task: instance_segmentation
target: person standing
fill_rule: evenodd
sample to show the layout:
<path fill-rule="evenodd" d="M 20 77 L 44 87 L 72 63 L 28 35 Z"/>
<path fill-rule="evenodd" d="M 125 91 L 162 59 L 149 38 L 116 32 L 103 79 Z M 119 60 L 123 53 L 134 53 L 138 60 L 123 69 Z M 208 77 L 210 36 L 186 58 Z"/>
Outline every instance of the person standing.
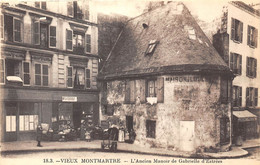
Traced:
<path fill-rule="evenodd" d="M 42 147 L 42 145 L 40 144 L 42 136 L 42 127 L 43 126 L 39 125 L 37 127 L 36 136 L 37 134 L 37 139 L 36 139 L 38 143 L 37 144 L 38 147 Z"/>

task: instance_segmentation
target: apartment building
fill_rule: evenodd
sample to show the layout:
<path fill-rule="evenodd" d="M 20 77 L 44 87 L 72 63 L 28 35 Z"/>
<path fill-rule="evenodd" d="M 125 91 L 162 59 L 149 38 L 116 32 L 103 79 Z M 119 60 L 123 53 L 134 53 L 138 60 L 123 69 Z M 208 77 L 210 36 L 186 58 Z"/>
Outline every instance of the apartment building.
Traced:
<path fill-rule="evenodd" d="M 260 27 L 260 15 L 259 10 L 256 10 L 252 7 L 242 2 L 234 1 L 229 3 L 225 6 L 221 22 L 221 28 L 213 38 L 213 45 L 225 61 L 236 76 L 233 81 L 233 117 L 234 115 L 233 121 L 234 125 L 233 129 L 234 141 L 237 137 L 242 136 L 244 140 L 256 137 L 259 135 L 259 115 L 260 109 L 258 100 L 259 96 L 258 91 L 260 87 L 260 67 L 259 69 L 260 59 L 259 38 L 258 31 Z"/>
<path fill-rule="evenodd" d="M 1 95 L 1 141 L 11 141 L 35 139 L 35 131 L 38 124 L 44 125 L 45 129 L 59 132 L 69 128 L 73 128 L 80 131 L 82 137 L 87 128 L 97 124 L 99 120 L 98 98 L 97 83 L 96 78 L 98 71 L 98 39 L 97 16 L 91 1 L 87 0 L 77 1 L 39 1 L 32 1 L 16 3 L 1 3 L 1 10 L 0 14 L 1 20 L 1 59 L 1 73 L 0 77 Z"/>

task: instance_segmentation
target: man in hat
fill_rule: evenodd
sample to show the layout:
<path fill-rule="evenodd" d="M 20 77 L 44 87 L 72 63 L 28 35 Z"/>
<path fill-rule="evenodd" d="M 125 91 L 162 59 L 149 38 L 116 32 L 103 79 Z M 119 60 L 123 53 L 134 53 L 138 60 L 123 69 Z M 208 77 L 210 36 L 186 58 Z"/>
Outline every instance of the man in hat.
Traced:
<path fill-rule="evenodd" d="M 42 136 L 42 127 L 43 126 L 39 125 L 37 127 L 37 133 L 36 131 L 37 137 L 37 139 L 36 139 L 38 143 L 37 145 L 38 147 L 42 147 L 42 145 L 40 144 Z"/>

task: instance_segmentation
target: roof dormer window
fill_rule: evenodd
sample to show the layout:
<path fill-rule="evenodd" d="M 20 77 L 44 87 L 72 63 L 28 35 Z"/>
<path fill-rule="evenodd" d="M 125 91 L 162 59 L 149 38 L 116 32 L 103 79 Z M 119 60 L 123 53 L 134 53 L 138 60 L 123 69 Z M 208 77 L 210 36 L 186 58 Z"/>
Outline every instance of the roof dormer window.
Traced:
<path fill-rule="evenodd" d="M 188 32 L 189 38 L 189 39 L 196 40 L 196 34 L 194 28 L 190 26 L 185 26 L 184 29 Z"/>
<path fill-rule="evenodd" d="M 159 42 L 160 41 L 152 40 L 149 42 L 149 44 L 146 50 L 145 55 L 150 55 L 151 54 L 152 55 L 154 53 L 156 46 Z"/>

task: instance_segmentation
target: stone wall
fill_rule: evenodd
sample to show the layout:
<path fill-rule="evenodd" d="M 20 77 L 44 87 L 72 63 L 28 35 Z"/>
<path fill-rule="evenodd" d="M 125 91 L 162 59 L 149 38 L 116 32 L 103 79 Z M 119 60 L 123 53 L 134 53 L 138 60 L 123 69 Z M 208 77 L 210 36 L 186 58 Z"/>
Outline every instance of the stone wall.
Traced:
<path fill-rule="evenodd" d="M 124 125 L 126 125 L 126 116 L 133 116 L 133 127 L 137 135 L 135 143 L 152 147 L 160 147 L 178 150 L 182 150 L 180 144 L 182 140 L 180 126 L 180 121 L 194 121 L 195 125 L 194 130 L 194 147 L 193 151 L 203 151 L 203 149 L 208 148 L 220 149 L 220 126 L 219 117 L 227 116 L 231 122 L 231 108 L 230 103 L 226 104 L 221 104 L 220 99 L 220 76 L 180 75 L 182 76 L 163 76 L 164 80 L 164 102 L 151 105 L 147 102 L 142 104 L 140 100 L 142 89 L 141 80 L 135 80 L 135 104 L 124 104 L 125 90 L 125 80 L 107 82 L 107 89 L 103 96 L 107 95 L 106 99 L 102 98 L 102 104 L 106 104 L 113 109 L 113 117 L 120 118 L 119 122 Z M 156 121 L 156 133 L 155 138 L 146 138 L 146 120 L 151 120 Z M 104 114 L 105 110 L 104 106 L 101 106 L 102 116 L 104 120 L 112 117 Z"/>

